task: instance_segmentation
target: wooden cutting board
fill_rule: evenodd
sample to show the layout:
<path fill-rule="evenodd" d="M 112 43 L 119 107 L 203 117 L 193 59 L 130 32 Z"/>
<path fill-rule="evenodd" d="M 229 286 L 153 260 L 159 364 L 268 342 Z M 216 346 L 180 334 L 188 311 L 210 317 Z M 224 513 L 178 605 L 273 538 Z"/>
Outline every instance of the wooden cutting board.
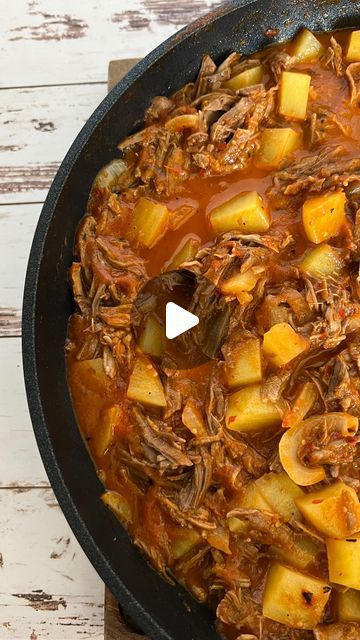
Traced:
<path fill-rule="evenodd" d="M 128 619 L 124 615 L 120 614 L 119 604 L 108 588 L 105 588 L 105 595 L 104 622 L 104 640 L 148 640 L 143 633 L 136 630 L 136 626 Z M 108 91 L 110 91 L 119 81 L 138 61 L 138 59 L 124 59 L 122 60 L 113 60 L 109 63 L 108 72 Z"/>
<path fill-rule="evenodd" d="M 109 62 L 108 71 L 108 91 L 110 91 L 120 80 L 140 59 L 133 59 L 113 60 Z"/>

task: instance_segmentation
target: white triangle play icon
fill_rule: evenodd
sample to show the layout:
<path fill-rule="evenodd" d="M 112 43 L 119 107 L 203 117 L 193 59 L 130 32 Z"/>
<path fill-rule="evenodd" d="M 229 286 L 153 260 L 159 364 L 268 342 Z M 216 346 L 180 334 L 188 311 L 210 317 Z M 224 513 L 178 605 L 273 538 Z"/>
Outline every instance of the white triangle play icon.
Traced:
<path fill-rule="evenodd" d="M 179 336 L 199 324 L 199 318 L 176 304 L 171 302 L 166 304 L 166 337 L 171 340 Z"/>

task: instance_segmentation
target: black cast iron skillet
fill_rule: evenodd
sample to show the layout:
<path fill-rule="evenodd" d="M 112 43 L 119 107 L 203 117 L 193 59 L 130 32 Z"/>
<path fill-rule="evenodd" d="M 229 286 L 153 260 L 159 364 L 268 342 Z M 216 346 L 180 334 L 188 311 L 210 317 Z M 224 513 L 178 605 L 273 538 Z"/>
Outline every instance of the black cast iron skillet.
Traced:
<path fill-rule="evenodd" d="M 99 500 L 102 488 L 77 426 L 67 386 L 64 353 L 68 316 L 74 310 L 66 273 L 72 260 L 73 241 L 77 224 L 84 213 L 90 188 L 97 171 L 117 154 L 115 144 L 141 126 L 144 111 L 153 96 L 172 93 L 196 76 L 202 55 L 208 51 L 218 62 L 234 49 L 249 54 L 272 42 L 290 39 L 303 24 L 316 32 L 360 25 L 359 2 L 346 0 L 234 0 L 209 14 L 172 37 L 139 63 L 112 91 L 93 114 L 76 139 L 57 173 L 42 211 L 32 246 L 26 278 L 23 311 L 23 359 L 27 397 L 35 433 L 42 458 L 56 496 L 77 538 L 99 574 L 137 624 L 155 640 L 214 640 L 218 637 L 214 629 L 212 614 L 204 607 L 197 604 L 179 587 L 173 587 L 161 579 L 132 544 L 123 528 Z M 269 38 L 266 33 L 277 33 L 274 38 Z"/>

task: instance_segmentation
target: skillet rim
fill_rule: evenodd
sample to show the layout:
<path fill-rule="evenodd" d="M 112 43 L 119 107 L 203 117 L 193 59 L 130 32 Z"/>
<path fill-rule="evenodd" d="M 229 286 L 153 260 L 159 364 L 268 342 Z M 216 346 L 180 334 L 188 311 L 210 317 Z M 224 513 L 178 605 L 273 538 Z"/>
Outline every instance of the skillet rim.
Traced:
<path fill-rule="evenodd" d="M 76 538 L 104 582 L 121 600 L 124 607 L 147 633 L 155 640 L 172 640 L 172 636 L 166 631 L 129 591 L 122 580 L 114 571 L 102 551 L 98 546 L 81 516 L 60 468 L 43 412 L 37 368 L 36 343 L 36 308 L 40 269 L 50 224 L 62 192 L 66 184 L 72 169 L 82 152 L 84 147 L 102 120 L 121 99 L 123 94 L 155 64 L 159 64 L 161 58 L 179 45 L 217 20 L 243 7 L 253 5 L 263 11 L 268 0 L 230 0 L 219 7 L 207 13 L 166 40 L 140 61 L 112 90 L 104 99 L 90 117 L 76 137 L 59 168 L 45 200 L 34 236 L 29 258 L 24 289 L 22 323 L 22 343 L 23 365 L 26 393 L 32 423 L 40 454 L 52 488 L 63 512 Z M 210 634 L 208 638 L 212 640 L 220 636 Z M 335 0 L 335 5 L 341 5 L 341 0 Z M 294 21 L 299 23 L 298 16 Z"/>
<path fill-rule="evenodd" d="M 40 269 L 49 228 L 60 197 L 73 167 L 89 139 L 105 116 L 122 97 L 125 92 L 154 64 L 158 64 L 162 57 L 182 42 L 203 29 L 209 23 L 246 6 L 261 4 L 262 0 L 228 0 L 223 5 L 208 12 L 168 38 L 138 62 L 105 97 L 86 122 L 74 140 L 60 165 L 51 185 L 41 211 L 32 242 L 27 267 L 24 287 L 22 311 L 22 334 L 21 338 L 23 370 L 27 401 L 32 425 L 40 455 L 52 489 L 70 527 L 83 550 L 104 583 L 116 596 L 121 598 L 121 605 L 148 635 L 155 640 L 174 640 L 171 636 L 136 599 L 112 568 L 102 551 L 97 545 L 81 516 L 60 468 L 43 412 L 37 369 L 36 341 L 36 308 Z M 220 637 L 216 633 L 209 635 L 209 640 L 214 640 Z"/>

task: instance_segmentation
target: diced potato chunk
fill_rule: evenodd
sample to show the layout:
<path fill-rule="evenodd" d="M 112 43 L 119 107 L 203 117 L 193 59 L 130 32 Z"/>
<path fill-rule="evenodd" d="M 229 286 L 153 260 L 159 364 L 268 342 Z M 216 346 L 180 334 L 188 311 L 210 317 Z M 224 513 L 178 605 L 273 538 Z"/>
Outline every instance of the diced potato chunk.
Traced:
<path fill-rule="evenodd" d="M 279 93 L 278 113 L 283 116 L 293 119 L 304 120 L 306 116 L 309 93 L 311 78 L 311 76 L 307 74 L 289 71 L 283 71 L 281 75 Z"/>
<path fill-rule="evenodd" d="M 171 131 L 179 131 L 185 129 L 197 129 L 199 126 L 199 118 L 197 113 L 195 114 L 184 114 L 176 116 L 170 120 L 165 123 L 165 128 Z"/>
<path fill-rule="evenodd" d="M 109 507 L 119 519 L 122 523 L 127 524 L 131 522 L 133 518 L 131 508 L 129 502 L 120 494 L 114 491 L 106 491 L 101 497 L 102 502 Z"/>
<path fill-rule="evenodd" d="M 231 79 L 224 83 L 224 87 L 231 90 L 235 92 L 243 88 L 261 83 L 263 78 L 264 71 L 263 67 L 260 63 L 259 65 L 253 67 L 245 70 L 231 78 Z"/>
<path fill-rule="evenodd" d="M 232 276 L 228 279 L 222 282 L 220 286 L 221 292 L 225 295 L 236 296 L 243 292 L 249 292 L 253 290 L 262 274 L 265 269 L 261 270 L 251 268 L 246 271 L 241 272 L 236 274 Z"/>
<path fill-rule="evenodd" d="M 307 252 L 303 258 L 299 266 L 300 266 L 301 271 L 311 276 L 318 278 L 335 277 L 339 275 L 344 265 L 339 253 L 339 251 L 329 245 L 324 243 Z"/>
<path fill-rule="evenodd" d="M 149 316 L 146 321 L 144 328 L 139 339 L 138 346 L 143 352 L 157 358 L 161 357 L 165 350 L 165 341 L 166 343 L 165 329 L 154 316 Z"/>
<path fill-rule="evenodd" d="M 133 214 L 132 229 L 138 242 L 143 246 L 147 248 L 152 248 L 161 238 L 167 230 L 169 219 L 169 212 L 167 208 L 164 204 L 157 203 L 147 198 L 141 197 L 136 205 Z"/>
<path fill-rule="evenodd" d="M 318 391 L 316 385 L 311 382 L 305 382 L 300 388 L 298 392 L 293 406 L 285 413 L 282 425 L 285 428 L 292 428 L 301 422 L 306 416 L 314 404 L 318 396 Z"/>
<path fill-rule="evenodd" d="M 330 580 L 335 583 L 359 590 L 360 590 L 360 534 L 354 534 L 347 538 L 342 540 L 330 539 L 327 540 L 327 552 Z"/>
<path fill-rule="evenodd" d="M 269 128 L 263 130 L 260 140 L 260 146 L 256 156 L 256 165 L 261 168 L 277 168 L 285 158 L 299 148 L 302 140 L 302 134 L 290 128 Z"/>
<path fill-rule="evenodd" d="M 239 347 L 233 355 L 231 366 L 226 366 L 226 376 L 228 386 L 232 389 L 247 385 L 261 382 L 262 378 L 262 365 L 260 339 L 255 338 L 251 338 L 239 344 Z"/>
<path fill-rule="evenodd" d="M 246 535 L 249 530 L 249 523 L 244 520 L 242 520 L 239 518 L 233 516 L 228 519 L 228 527 L 231 533 L 235 533 L 236 534 L 241 533 Z"/>
<path fill-rule="evenodd" d="M 268 573 L 263 600 L 263 616 L 294 628 L 303 629 L 313 629 L 322 619 L 325 606 L 330 596 L 331 588 L 324 582 L 314 577 L 304 574 L 275 562 Z"/>
<path fill-rule="evenodd" d="M 183 226 L 186 223 L 198 212 L 198 208 L 193 206 L 184 204 L 177 208 L 170 211 L 169 214 L 169 228 L 172 230 L 177 230 Z"/>
<path fill-rule="evenodd" d="M 175 254 L 166 269 L 167 271 L 176 270 L 183 264 L 192 260 L 193 260 L 198 250 L 201 243 L 198 238 L 190 237 L 192 238 L 187 239 L 185 243 Z"/>
<path fill-rule="evenodd" d="M 99 456 L 103 456 L 109 447 L 113 439 L 116 426 L 118 422 L 122 420 L 123 416 L 121 407 L 119 405 L 115 405 L 108 408 L 102 412 L 100 422 L 98 425 L 93 437 L 93 444 L 95 453 Z"/>
<path fill-rule="evenodd" d="M 210 214 L 210 222 L 215 233 L 219 234 L 234 230 L 242 230 L 245 234 L 252 233 L 259 233 L 268 230 L 270 223 L 270 217 L 259 194 L 255 191 L 241 193 L 238 195 L 212 210 Z"/>
<path fill-rule="evenodd" d="M 230 555 L 231 551 L 229 545 L 230 538 L 229 534 L 229 530 L 221 527 L 217 527 L 216 529 L 212 530 L 204 531 L 202 535 L 206 540 L 210 546 L 226 554 Z"/>
<path fill-rule="evenodd" d="M 281 423 L 282 415 L 280 409 L 273 403 L 267 401 L 263 401 L 261 397 L 261 385 L 251 385 L 236 392 L 230 396 L 226 416 L 226 425 L 229 429 L 242 432 L 260 431 L 269 428 L 275 427 Z"/>
<path fill-rule="evenodd" d="M 328 537 L 341 539 L 360 531 L 360 504 L 356 493 L 354 489 L 339 481 L 327 487 L 315 492 L 308 493 L 296 499 L 296 505 L 306 520 L 316 529 Z"/>
<path fill-rule="evenodd" d="M 166 406 L 166 400 L 162 384 L 158 373 L 149 359 L 144 356 L 138 356 L 135 361 L 132 373 L 131 372 L 127 393 L 127 397 L 131 400 L 138 402 L 142 404 L 161 408 Z"/>
<path fill-rule="evenodd" d="M 188 428 L 191 433 L 197 437 L 199 437 L 206 434 L 205 424 L 203 415 L 200 408 L 194 399 L 190 398 L 186 402 L 182 414 L 182 421 L 184 425 Z"/>
<path fill-rule="evenodd" d="M 246 509 L 255 509 L 265 511 L 271 511 L 270 506 L 262 496 L 257 486 L 256 481 L 249 483 L 246 487 L 244 492 L 236 506 Z M 232 516 L 228 520 L 228 524 L 229 530 L 233 533 L 246 533 L 249 527 L 249 523 L 237 517 Z"/>
<path fill-rule="evenodd" d="M 323 195 L 306 200 L 303 206 L 302 213 L 302 219 L 305 232 L 309 240 L 314 243 L 318 244 L 338 234 L 345 223 L 345 211 L 346 197 L 344 192 L 340 190 L 336 192 L 329 192 Z"/>
<path fill-rule="evenodd" d="M 356 30 L 351 33 L 349 37 L 348 45 L 346 53 L 346 60 L 349 62 L 355 62 L 360 61 L 360 30 Z"/>
<path fill-rule="evenodd" d="M 272 511 L 271 507 L 267 500 L 263 496 L 258 485 L 257 481 L 255 481 L 250 483 L 246 486 L 245 491 L 240 501 L 240 506 L 245 509 L 255 509 L 268 511 Z"/>
<path fill-rule="evenodd" d="M 356 622 L 360 623 L 360 591 L 350 589 L 346 591 L 337 594 L 337 613 L 338 617 L 341 621 L 348 622 Z"/>
<path fill-rule="evenodd" d="M 171 555 L 176 561 L 188 553 L 201 539 L 199 534 L 195 530 L 182 528 L 178 527 L 180 528 L 175 531 L 171 531 L 170 538 L 171 536 Z"/>
<path fill-rule="evenodd" d="M 287 323 L 279 323 L 274 325 L 264 334 L 263 343 L 263 348 L 264 354 L 267 359 L 273 366 L 280 367 L 284 366 L 295 358 L 300 354 L 308 349 L 309 345 L 309 340 L 300 335 Z"/>
<path fill-rule="evenodd" d="M 318 57 L 324 52 L 324 48 L 320 41 L 318 40 L 312 32 L 303 27 L 297 35 L 294 40 L 291 53 L 295 57 L 297 62 L 306 62 L 314 59 Z"/>
<path fill-rule="evenodd" d="M 259 491 L 262 496 L 270 506 L 271 511 L 278 514 L 286 521 L 290 521 L 292 518 L 301 519 L 300 513 L 295 503 L 296 499 L 304 495 L 304 491 L 292 481 L 286 473 L 276 473 L 272 472 L 263 476 L 256 481 L 256 485 Z"/>
<path fill-rule="evenodd" d="M 85 381 L 87 390 L 97 393 L 102 393 L 108 379 L 105 372 L 102 358 L 95 358 L 93 359 L 82 360 L 74 362 L 72 366 L 76 376 L 76 378 L 83 387 Z"/>
<path fill-rule="evenodd" d="M 270 546 L 270 552 L 284 562 L 299 569 L 304 570 L 312 563 L 314 562 L 319 550 L 316 544 L 305 534 L 296 536 L 295 548 L 290 550 L 274 546 Z"/>

